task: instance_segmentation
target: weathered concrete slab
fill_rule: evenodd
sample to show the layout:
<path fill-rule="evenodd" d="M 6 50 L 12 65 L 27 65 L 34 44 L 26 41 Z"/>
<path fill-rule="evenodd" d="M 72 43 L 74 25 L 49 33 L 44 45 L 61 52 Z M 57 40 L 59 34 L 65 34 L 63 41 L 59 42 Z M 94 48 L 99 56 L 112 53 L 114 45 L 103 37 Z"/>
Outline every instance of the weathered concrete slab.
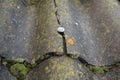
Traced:
<path fill-rule="evenodd" d="M 57 33 L 57 28 L 59 25 L 57 24 L 56 17 L 54 12 L 55 9 L 53 0 L 42 0 L 38 2 L 33 0 L 31 0 L 35 2 L 30 2 L 30 0 L 1 0 L 0 3 L 0 55 L 2 55 L 4 57 L 13 59 L 18 60 L 25 60 L 29 62 L 33 62 L 40 56 L 50 52 L 62 52 L 62 48 L 63 44 L 62 45 L 62 40 L 61 36 Z"/>
<path fill-rule="evenodd" d="M 89 71 L 88 73 L 88 69 L 84 66 L 77 60 L 74 60 L 66 56 L 63 56 L 59 57 L 52 57 L 49 59 L 44 61 L 32 70 L 28 75 L 25 80 L 91 80 L 94 79 L 90 76 L 92 75 Z"/>
<path fill-rule="evenodd" d="M 68 53 L 71 54 L 77 54 L 84 59 L 90 64 L 100 66 L 106 65 L 110 65 L 120 61 L 120 22 L 119 24 L 120 18 L 120 6 L 117 0 L 77 0 L 56 0 L 56 1 L 58 8 L 59 19 L 61 23 L 65 28 L 66 30 L 65 34 L 66 34 L 67 41 L 67 45 Z"/>
<path fill-rule="evenodd" d="M 4 66 L 0 66 L 0 80 L 16 80 L 9 72 L 7 68 Z"/>

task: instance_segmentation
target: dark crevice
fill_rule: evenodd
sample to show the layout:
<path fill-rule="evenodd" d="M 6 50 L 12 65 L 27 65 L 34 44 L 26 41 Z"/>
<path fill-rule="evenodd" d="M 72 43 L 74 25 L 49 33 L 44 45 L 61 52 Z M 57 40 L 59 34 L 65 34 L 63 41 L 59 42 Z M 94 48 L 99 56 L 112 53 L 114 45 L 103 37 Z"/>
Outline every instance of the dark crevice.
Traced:
<path fill-rule="evenodd" d="M 28 4 L 27 0 L 19 0 L 20 4 L 23 6 L 27 7 L 28 5 Z"/>
<path fill-rule="evenodd" d="M 90 64 L 86 61 L 86 60 L 81 57 L 78 56 L 80 55 L 68 54 L 67 55 L 67 56 L 73 59 L 79 60 L 82 64 L 87 65 L 85 66 L 89 65 L 94 66 Z"/>
<path fill-rule="evenodd" d="M 58 8 L 56 1 L 57 0 L 54 0 L 55 12 L 56 19 L 58 24 L 61 25 L 61 23 L 59 19 Z"/>
<path fill-rule="evenodd" d="M 50 58 L 56 56 L 56 57 L 61 56 L 65 55 L 64 54 L 59 52 L 51 52 L 47 53 L 39 58 L 36 62 L 35 60 L 36 65 L 37 65 Z"/>
<path fill-rule="evenodd" d="M 3 61 L 3 60 L 6 58 L 0 55 L 0 67 L 2 65 Z"/>
<path fill-rule="evenodd" d="M 38 1 L 40 0 L 18 0 L 18 3 L 22 6 L 23 6 L 27 7 L 31 5 L 35 5 L 40 2 Z"/>
<path fill-rule="evenodd" d="M 47 53 L 39 58 L 36 62 L 35 60 L 35 64 L 31 64 L 26 62 L 27 61 L 22 62 L 18 62 L 14 60 L 7 60 L 7 59 L 2 57 L 1 62 L 2 60 L 2 64 L 5 62 L 8 64 L 4 66 L 8 67 L 9 72 L 11 67 L 11 66 L 15 64 L 19 64 L 17 63 L 25 65 L 26 68 L 29 68 L 29 72 L 30 71 L 46 60 L 47 60 L 53 57 L 60 57 L 65 55 L 71 58 L 71 59 L 78 60 L 91 71 L 96 74 L 103 74 L 103 72 L 106 73 L 110 71 L 112 69 L 117 68 L 115 67 L 120 67 L 120 62 L 116 63 L 112 65 L 106 66 L 98 66 L 98 67 L 94 65 L 92 65 L 85 61 L 83 58 L 79 57 L 73 57 L 76 55 L 70 54 L 65 54 L 62 52 L 51 52 Z M 22 80 L 24 77 L 21 79 L 18 78 L 18 80 Z M 101 72 L 97 72 L 100 70 L 101 70 Z M 11 71 L 10 73 L 12 74 Z M 17 78 L 16 75 L 15 77 Z"/>
<path fill-rule="evenodd" d="M 117 0 L 118 5 L 120 5 L 120 0 Z"/>
<path fill-rule="evenodd" d="M 110 65 L 104 66 L 102 66 L 89 65 L 86 65 L 86 67 L 91 71 L 96 74 L 101 74 L 106 73 L 112 70 L 113 69 L 120 67 L 120 62 Z"/>
<path fill-rule="evenodd" d="M 36 66 L 34 67 L 36 67 L 40 64 L 46 60 L 50 59 L 52 57 L 60 57 L 65 55 L 72 59 L 77 60 L 78 60 L 91 71 L 96 74 L 102 74 L 103 72 L 106 73 L 110 71 L 110 70 L 120 66 L 120 62 L 110 65 L 106 66 L 97 66 L 89 64 L 89 63 L 82 58 L 80 57 L 76 57 L 76 56 L 72 54 L 59 53 L 53 52 L 49 52 L 51 53 L 48 53 L 40 57 L 36 62 Z M 102 72 L 97 73 L 100 69 Z M 97 70 L 98 70 L 98 71 L 97 72 Z"/>
<path fill-rule="evenodd" d="M 67 47 L 65 35 L 66 34 L 62 35 L 63 43 L 63 50 L 64 54 L 68 55 L 67 54 Z"/>
<path fill-rule="evenodd" d="M 85 60 L 81 57 L 78 57 L 78 60 L 82 63 L 86 65 L 92 65 L 90 64 Z"/>
<path fill-rule="evenodd" d="M 59 17 L 58 10 L 58 6 L 56 2 L 56 0 L 54 0 L 54 5 L 56 10 L 55 13 L 56 19 L 58 24 L 61 26 L 61 23 Z M 67 47 L 66 40 L 64 32 L 62 32 L 64 33 L 60 35 L 62 35 L 63 45 L 63 50 L 64 54 L 67 54 Z"/>
<path fill-rule="evenodd" d="M 91 66 L 95 66 L 96 65 L 89 64 L 87 61 L 80 57 L 75 57 L 78 55 L 70 54 L 66 54 L 63 52 L 51 52 L 47 53 L 44 55 L 40 57 L 39 58 L 39 59 L 35 61 L 36 66 L 37 65 L 46 60 L 47 59 L 51 58 L 52 57 L 60 57 L 65 55 L 73 59 L 79 60 L 82 64 L 91 65 Z M 0 61 L 1 63 L 0 64 L 3 64 L 5 61 L 12 64 L 19 63 L 23 63 L 32 64 L 25 61 L 21 62 L 20 62 L 10 59 L 8 59 L 4 57 L 0 56 Z M 120 65 L 120 62 L 117 62 L 111 65 L 106 65 L 107 67 L 112 66 L 112 67 L 116 66 L 119 66 Z M 67 52 L 66 49 L 65 51 Z M 104 66 L 99 66 L 102 67 Z M 119 64 L 119 65 L 118 65 L 118 64 Z"/>
<path fill-rule="evenodd" d="M 94 66 L 85 61 L 83 58 L 80 58 L 80 57 L 76 57 L 76 55 L 73 55 L 73 54 L 67 54 L 67 50 L 65 49 L 64 52 L 49 52 L 49 53 L 47 53 L 39 58 L 37 61 L 34 62 L 36 63 L 36 66 L 38 65 L 44 61 L 52 57 L 60 57 L 65 55 L 72 59 L 79 60 L 81 63 L 84 64 L 84 65 L 89 66 L 90 65 L 90 66 Z M 66 48 L 66 46 L 64 46 Z M 66 53 L 63 53 L 66 52 Z"/>

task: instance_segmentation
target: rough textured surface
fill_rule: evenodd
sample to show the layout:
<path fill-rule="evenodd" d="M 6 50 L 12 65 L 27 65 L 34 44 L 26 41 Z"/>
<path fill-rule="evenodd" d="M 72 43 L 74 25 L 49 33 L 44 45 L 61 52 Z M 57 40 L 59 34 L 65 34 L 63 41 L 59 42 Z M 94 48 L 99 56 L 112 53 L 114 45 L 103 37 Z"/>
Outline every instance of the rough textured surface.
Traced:
<path fill-rule="evenodd" d="M 32 70 L 28 75 L 25 80 L 92 80 L 92 78 L 90 77 L 92 74 L 91 75 L 89 71 L 88 73 L 88 69 L 84 66 L 77 60 L 72 59 L 66 56 L 62 56 L 60 57 L 52 57 L 49 59 L 44 61 Z"/>
<path fill-rule="evenodd" d="M 96 80 L 120 80 L 120 67 L 116 67 L 118 68 L 115 68 L 104 74 L 98 75 L 97 76 Z"/>
<path fill-rule="evenodd" d="M 11 72 L 16 78 L 20 79 L 21 75 L 25 77 L 26 76 L 26 80 L 120 80 L 120 66 L 116 68 L 109 70 L 106 65 L 111 65 L 120 62 L 120 22 L 119 24 L 120 18 L 120 5 L 117 0 L 0 0 L 0 57 L 5 60 L 3 64 L 7 66 Z M 12 77 L 8 70 L 5 66 L 0 66 L 0 80 L 17 80 L 13 77 Z M 21 63 L 16 63 L 19 61 L 23 61 L 24 60 L 31 63 L 35 61 L 37 66 L 32 69 L 27 76 L 28 69 Z M 62 25 L 66 30 L 65 32 L 66 42 L 64 36 L 62 38 L 57 32 L 57 28 Z M 8 62 L 12 60 L 11 59 L 15 60 L 16 64 L 10 67 L 5 64 L 12 64 Z M 86 67 L 90 64 L 94 65 L 94 69 L 90 70 Z M 64 52 L 73 55 L 57 55 Z M 91 71 L 96 71 L 96 75 Z M 65 43 L 67 43 L 67 47 L 66 48 Z M 102 73 L 98 75 L 97 73 Z"/>
<path fill-rule="evenodd" d="M 25 60 L 29 62 L 34 62 L 37 58 L 46 53 L 51 52 L 62 52 L 62 48 L 63 44 L 62 45 L 62 40 L 61 36 L 57 33 L 57 27 L 59 26 L 57 23 L 57 21 L 54 12 L 55 9 L 53 0 L 42 0 L 35 4 L 35 1 L 30 3 L 30 1 L 28 0 L 1 0 L 0 3 L 0 55 L 4 56 L 2 57 L 13 59 L 22 61 Z"/>
<path fill-rule="evenodd" d="M 17 80 L 12 76 L 11 76 L 8 70 L 5 66 L 0 66 L 0 80 Z"/>
<path fill-rule="evenodd" d="M 90 64 L 99 66 L 110 65 L 120 61 L 120 22 L 119 24 L 120 18 L 120 6 L 118 1 L 116 0 L 56 0 L 56 1 L 58 8 L 59 19 L 61 23 L 61 25 L 65 27 L 66 31 L 65 33 L 66 35 L 67 40 L 67 45 L 68 53 L 71 54 L 77 54 L 84 59 Z"/>

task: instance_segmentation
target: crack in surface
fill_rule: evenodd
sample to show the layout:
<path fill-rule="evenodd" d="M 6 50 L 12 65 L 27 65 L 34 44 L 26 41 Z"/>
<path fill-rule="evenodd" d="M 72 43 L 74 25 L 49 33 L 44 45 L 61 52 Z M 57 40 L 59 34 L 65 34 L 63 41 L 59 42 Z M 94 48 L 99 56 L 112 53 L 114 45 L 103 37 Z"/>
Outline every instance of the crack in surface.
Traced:
<path fill-rule="evenodd" d="M 55 12 L 56 19 L 58 24 L 61 25 L 61 23 L 59 17 L 58 10 L 58 6 L 56 2 L 56 0 L 54 0 Z"/>
<path fill-rule="evenodd" d="M 35 61 L 36 65 L 38 65 L 44 61 L 52 57 L 59 57 L 64 55 L 64 53 L 60 52 L 49 52 L 51 53 L 47 53 L 39 58 L 39 59 Z"/>
<path fill-rule="evenodd" d="M 64 54 L 68 55 L 67 54 L 67 47 L 65 34 L 63 36 L 62 34 L 63 44 L 63 50 Z"/>
<path fill-rule="evenodd" d="M 58 58 L 65 55 L 72 59 L 79 60 L 81 64 L 85 66 L 85 67 L 89 69 L 89 71 L 90 71 L 96 74 L 97 73 L 93 70 L 99 69 L 103 69 L 101 70 L 105 72 L 104 73 L 106 73 L 110 71 L 110 70 L 120 66 L 120 62 L 118 63 L 112 64 L 114 65 L 104 66 L 95 66 L 88 63 L 83 59 L 71 54 L 67 54 L 67 55 L 61 52 L 49 52 L 51 53 L 47 53 L 39 58 L 40 59 L 36 60 L 34 66 L 32 66 L 34 65 L 25 61 L 23 62 L 18 62 L 13 60 L 9 61 L 7 61 L 7 59 L 2 57 L 1 59 L 2 61 L 3 66 L 5 61 L 6 63 L 8 64 L 4 66 L 8 67 L 9 72 L 10 71 L 10 67 L 15 64 L 19 63 L 25 65 L 27 64 L 31 70 L 30 71 L 35 68 L 40 64 L 46 60 L 50 59 L 52 57 L 58 57 Z M 107 68 L 108 70 L 107 72 L 106 70 Z M 103 74 L 103 73 L 99 73 L 102 74 Z M 92 66 L 92 70 L 91 68 Z M 105 66 L 105 69 L 104 68 Z"/>
<path fill-rule="evenodd" d="M 87 66 L 96 66 L 91 64 L 90 64 L 87 62 L 82 58 L 77 56 L 78 55 L 70 54 L 64 54 L 64 52 L 48 52 L 50 53 L 46 53 L 45 55 L 39 57 L 35 62 L 36 66 L 37 65 L 46 60 L 52 57 L 60 57 L 65 55 L 71 58 L 71 59 L 75 59 L 78 60 L 83 64 Z M 9 63 L 11 62 L 16 63 L 22 63 L 27 62 L 25 63 L 32 64 L 30 63 L 25 61 L 25 59 L 23 62 L 15 61 L 17 60 L 8 59 L 4 57 L 0 56 L 0 64 L 3 64 L 5 61 Z M 113 67 L 119 64 L 120 64 L 120 62 L 116 62 L 115 64 L 110 65 L 106 65 L 106 67 L 112 66 Z M 104 66 L 100 66 L 98 67 L 102 67 Z"/>
<path fill-rule="evenodd" d="M 60 27 L 61 25 L 61 23 L 59 17 L 58 10 L 58 6 L 56 0 L 54 0 L 55 13 L 56 18 L 57 22 L 59 25 Z M 63 50 L 64 54 L 68 55 L 67 54 L 67 47 L 65 34 L 63 32 L 62 36 L 63 44 Z"/>
<path fill-rule="evenodd" d="M 65 35 L 61 37 L 63 37 L 63 51 L 64 53 L 62 55 L 58 55 L 58 53 L 55 52 L 47 53 L 45 55 L 41 56 L 38 60 L 35 61 L 37 67 L 37 65 L 39 65 L 39 64 L 52 57 L 60 57 L 60 56 L 67 55 L 68 57 L 73 58 L 80 61 L 83 64 L 87 66 L 87 69 L 89 65 L 91 65 L 91 64 L 88 63 L 87 61 L 80 57 L 75 57 L 75 55 L 74 54 L 67 54 L 66 39 L 65 39 Z M 58 14 L 58 6 L 56 2 L 56 0 L 54 0 L 54 5 L 56 10 L 55 12 L 56 19 L 58 24 L 61 25 L 60 19 L 59 19 L 59 14 Z M 1 65 L 4 62 L 2 60 L 6 58 L 0 56 L 1 57 L 1 60 L 0 60 L 1 61 Z M 116 66 L 116 64 L 120 63 L 120 62 L 114 64 L 109 66 L 113 66 L 111 68 L 114 68 Z M 25 6 L 26 4 L 22 2 Z M 107 67 L 109 67 L 108 65 Z M 9 62 L 8 62 L 9 63 Z M 92 65 L 93 66 L 93 65 Z"/>
<path fill-rule="evenodd" d="M 67 54 L 67 48 L 66 44 L 67 46 L 66 42 L 65 35 L 62 36 L 63 40 L 63 54 L 62 55 L 58 55 L 56 52 L 48 53 L 47 53 L 39 58 L 39 59 L 35 61 L 36 65 L 36 66 L 47 59 L 52 58 L 50 57 L 54 57 L 66 55 L 71 58 L 79 60 L 81 63 L 87 66 L 92 65 L 90 64 L 86 61 L 86 60 L 81 57 L 75 57 L 75 55 L 73 54 Z M 58 10 L 58 6 L 56 2 L 56 0 L 54 0 L 54 6 L 56 10 L 55 9 L 55 14 L 57 22 L 61 27 L 61 22 L 60 22 Z M 4 62 L 1 60 L 5 59 L 7 58 L 5 58 L 1 56 L 0 55 L 1 61 L 0 59 L 1 63 L 0 64 L 1 64 Z M 110 65 L 109 66 L 114 66 L 111 68 L 114 68 L 116 64 L 120 63 L 120 62 L 117 62 L 117 63 Z M 25 1 L 24 3 L 24 0 L 22 0 L 22 3 L 25 7 L 27 5 Z M 93 64 L 92 66 L 94 66 Z M 108 67 L 108 66 L 107 66 L 107 67 Z"/>

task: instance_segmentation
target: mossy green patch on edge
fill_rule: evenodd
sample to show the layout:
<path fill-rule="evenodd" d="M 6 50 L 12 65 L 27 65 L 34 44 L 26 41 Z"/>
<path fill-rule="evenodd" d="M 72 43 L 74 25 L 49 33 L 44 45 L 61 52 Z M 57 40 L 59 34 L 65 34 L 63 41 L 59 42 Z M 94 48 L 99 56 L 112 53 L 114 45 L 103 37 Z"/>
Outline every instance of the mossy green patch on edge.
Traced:
<path fill-rule="evenodd" d="M 89 69 L 92 71 L 97 74 L 101 74 L 109 71 L 110 67 L 104 67 L 106 66 L 101 67 L 93 66 L 89 66 Z"/>
<path fill-rule="evenodd" d="M 27 67 L 26 68 L 24 64 L 17 63 L 13 65 L 10 67 L 10 70 L 12 74 L 13 75 L 19 79 L 21 80 L 22 79 L 26 76 L 29 70 Z"/>
<path fill-rule="evenodd" d="M 37 65 L 34 63 L 29 63 L 25 61 L 23 61 L 13 60 L 8 58 L 6 59 L 2 59 L 2 63 L 9 69 L 10 73 L 14 76 L 19 80 L 23 80 L 29 71 L 35 67 Z"/>
<path fill-rule="evenodd" d="M 88 66 L 89 70 L 90 70 L 97 74 L 102 74 L 109 71 L 111 69 L 115 68 L 116 67 L 120 67 L 120 62 L 117 63 L 109 66 Z"/>

